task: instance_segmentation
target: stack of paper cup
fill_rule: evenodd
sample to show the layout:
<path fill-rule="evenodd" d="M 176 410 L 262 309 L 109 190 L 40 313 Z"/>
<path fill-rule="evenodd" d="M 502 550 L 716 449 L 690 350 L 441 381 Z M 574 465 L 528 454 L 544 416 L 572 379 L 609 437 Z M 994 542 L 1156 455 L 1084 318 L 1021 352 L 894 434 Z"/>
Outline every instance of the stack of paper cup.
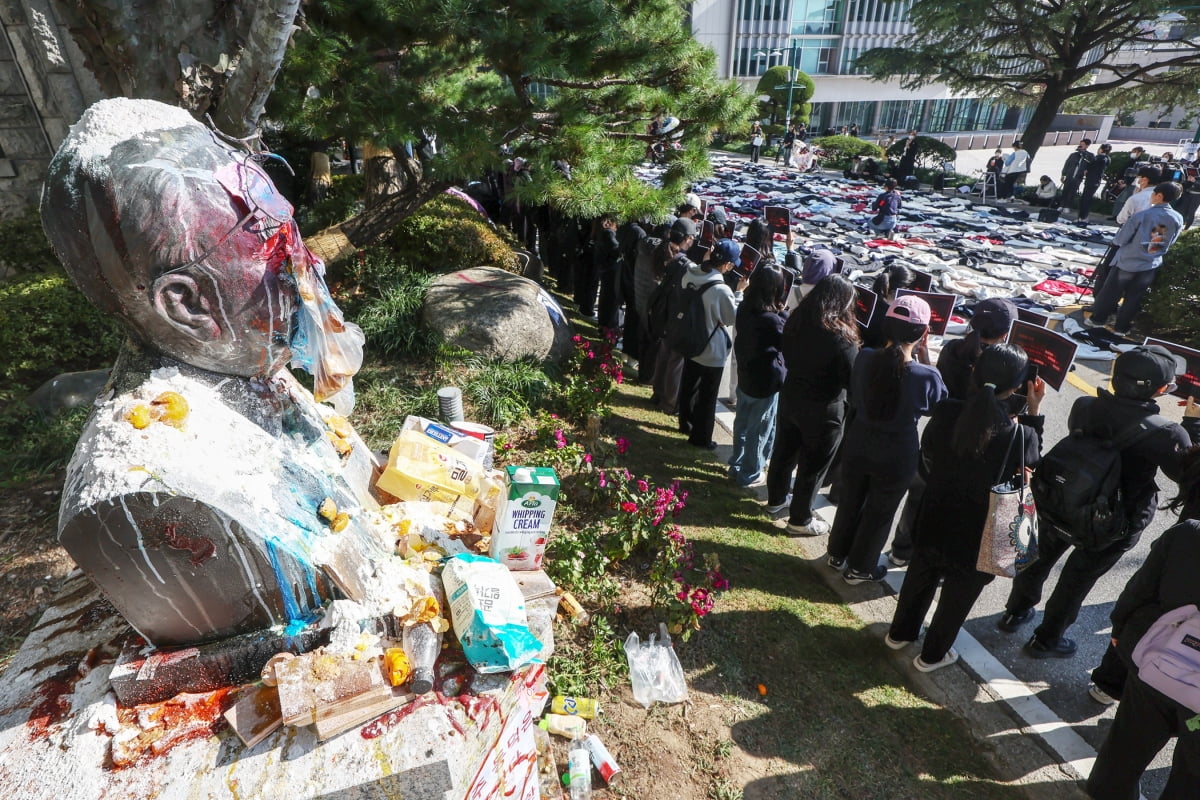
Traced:
<path fill-rule="evenodd" d="M 464 419 L 464 415 L 461 390 L 456 387 L 450 386 L 441 388 L 437 391 L 440 417 L 442 421 L 449 424 Z"/>
<path fill-rule="evenodd" d="M 494 442 L 495 430 L 487 426 L 473 422 L 458 421 L 450 423 L 451 427 L 462 434 L 483 440 L 486 444 L 486 450 L 482 462 L 486 470 L 492 470 L 494 459 Z"/>

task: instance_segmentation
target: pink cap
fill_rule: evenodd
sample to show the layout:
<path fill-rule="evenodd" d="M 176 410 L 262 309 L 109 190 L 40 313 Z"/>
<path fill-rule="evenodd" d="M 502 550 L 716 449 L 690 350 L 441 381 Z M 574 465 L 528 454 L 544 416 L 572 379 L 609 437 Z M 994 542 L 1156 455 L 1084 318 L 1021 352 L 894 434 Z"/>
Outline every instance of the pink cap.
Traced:
<path fill-rule="evenodd" d="M 893 302 L 886 313 L 886 317 L 922 325 L 928 325 L 931 318 L 931 311 L 927 302 L 918 297 L 910 295 L 904 295 Z"/>

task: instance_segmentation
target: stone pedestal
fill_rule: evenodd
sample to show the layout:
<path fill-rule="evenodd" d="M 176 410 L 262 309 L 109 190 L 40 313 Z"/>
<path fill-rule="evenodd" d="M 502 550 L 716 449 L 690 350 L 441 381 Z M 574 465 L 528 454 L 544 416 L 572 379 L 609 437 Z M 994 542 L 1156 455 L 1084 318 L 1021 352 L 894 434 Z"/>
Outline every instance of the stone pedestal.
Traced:
<path fill-rule="evenodd" d="M 537 786 L 532 727 L 546 700 L 544 667 L 537 664 L 514 673 L 475 681 L 479 694 L 445 697 L 436 692 L 326 741 L 318 742 L 312 728 L 281 728 L 253 748 L 245 748 L 220 715 L 233 702 L 233 691 L 181 696 L 170 703 L 118 709 L 110 687 L 110 672 L 130 629 L 82 576 L 72 581 L 25 642 L 0 684 L 0 793 L 24 800 L 97 800 L 104 798 L 315 800 L 397 797 L 444 800 L 500 797 L 537 800 Z M 142 753 L 125 766 L 114 766 L 113 753 L 123 762 L 130 752 Z"/>

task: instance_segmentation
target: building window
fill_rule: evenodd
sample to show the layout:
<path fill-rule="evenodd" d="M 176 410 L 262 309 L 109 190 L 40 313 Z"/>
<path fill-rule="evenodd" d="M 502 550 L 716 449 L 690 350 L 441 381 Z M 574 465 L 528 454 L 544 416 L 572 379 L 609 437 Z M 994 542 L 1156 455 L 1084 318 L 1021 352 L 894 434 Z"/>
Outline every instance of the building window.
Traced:
<path fill-rule="evenodd" d="M 785 19 L 785 15 L 787 0 L 741 0 L 742 4 L 741 19 L 748 21 L 769 21 Z"/>
<path fill-rule="evenodd" d="M 762 76 L 771 64 L 772 57 L 786 59 L 786 52 L 782 57 L 776 56 L 771 56 L 767 48 L 742 46 L 738 51 L 734 73 L 738 77 L 755 76 Z M 777 65 L 783 61 L 775 61 Z"/>
<path fill-rule="evenodd" d="M 795 66 L 801 71 L 810 75 L 833 74 L 837 64 L 836 56 L 839 39 L 834 38 L 793 39 L 795 47 Z"/>
<path fill-rule="evenodd" d="M 947 122 L 952 102 L 952 100 L 935 100 L 930 102 L 930 109 L 927 122 L 925 127 L 930 132 L 941 132 L 947 130 Z"/>
<path fill-rule="evenodd" d="M 848 10 L 846 18 L 857 22 L 901 22 L 906 20 L 913 0 L 849 0 Z"/>
<path fill-rule="evenodd" d="M 856 101 L 839 103 L 838 118 L 835 122 L 837 127 L 845 126 L 848 128 L 854 124 L 858 124 L 860 136 L 874 132 L 876 101 Z"/>
<path fill-rule="evenodd" d="M 791 21 L 792 21 L 792 35 L 827 35 L 840 33 L 841 15 L 841 0 L 793 0 Z"/>
<path fill-rule="evenodd" d="M 879 119 L 877 123 L 879 130 L 896 132 L 898 133 L 917 128 L 919 124 L 921 113 L 922 101 L 914 100 L 898 100 L 896 101 L 884 101 L 881 106 Z"/>

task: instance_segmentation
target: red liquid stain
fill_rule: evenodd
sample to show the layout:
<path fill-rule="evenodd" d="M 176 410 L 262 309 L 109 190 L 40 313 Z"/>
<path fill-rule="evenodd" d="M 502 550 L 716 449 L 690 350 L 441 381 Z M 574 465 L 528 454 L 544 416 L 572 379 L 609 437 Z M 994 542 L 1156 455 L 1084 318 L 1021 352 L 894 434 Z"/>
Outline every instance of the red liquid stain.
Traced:
<path fill-rule="evenodd" d="M 189 560 L 193 567 L 198 567 L 215 554 L 215 545 L 210 539 L 201 536 L 195 537 L 186 536 L 178 531 L 178 527 L 174 522 L 164 526 L 163 535 L 167 546 L 173 549 L 189 552 L 193 555 Z"/>
<path fill-rule="evenodd" d="M 409 715 L 419 708 L 425 707 L 437 701 L 431 696 L 422 696 L 412 702 L 392 711 L 386 713 L 370 723 L 362 727 L 360 734 L 363 738 L 368 740 L 376 738 L 391 730 Z"/>
<path fill-rule="evenodd" d="M 232 687 L 224 687 L 207 693 L 182 693 L 166 701 L 118 709 L 118 717 L 123 726 L 135 726 L 144 730 L 135 742 L 129 743 L 119 759 L 114 755 L 114 767 L 121 768 L 141 763 L 151 756 L 161 756 L 183 743 L 215 735 L 227 725 L 222 715 L 233 704 Z M 140 717 L 149 727 L 138 725 Z"/>
<path fill-rule="evenodd" d="M 61 723 L 70 710 L 71 704 L 70 696 L 80 676 L 75 668 L 68 668 L 45 680 L 36 690 L 36 694 L 40 699 L 30 712 L 30 716 L 26 723 L 29 729 L 29 738 L 33 740 L 46 737 L 49 733 L 51 726 Z"/>

